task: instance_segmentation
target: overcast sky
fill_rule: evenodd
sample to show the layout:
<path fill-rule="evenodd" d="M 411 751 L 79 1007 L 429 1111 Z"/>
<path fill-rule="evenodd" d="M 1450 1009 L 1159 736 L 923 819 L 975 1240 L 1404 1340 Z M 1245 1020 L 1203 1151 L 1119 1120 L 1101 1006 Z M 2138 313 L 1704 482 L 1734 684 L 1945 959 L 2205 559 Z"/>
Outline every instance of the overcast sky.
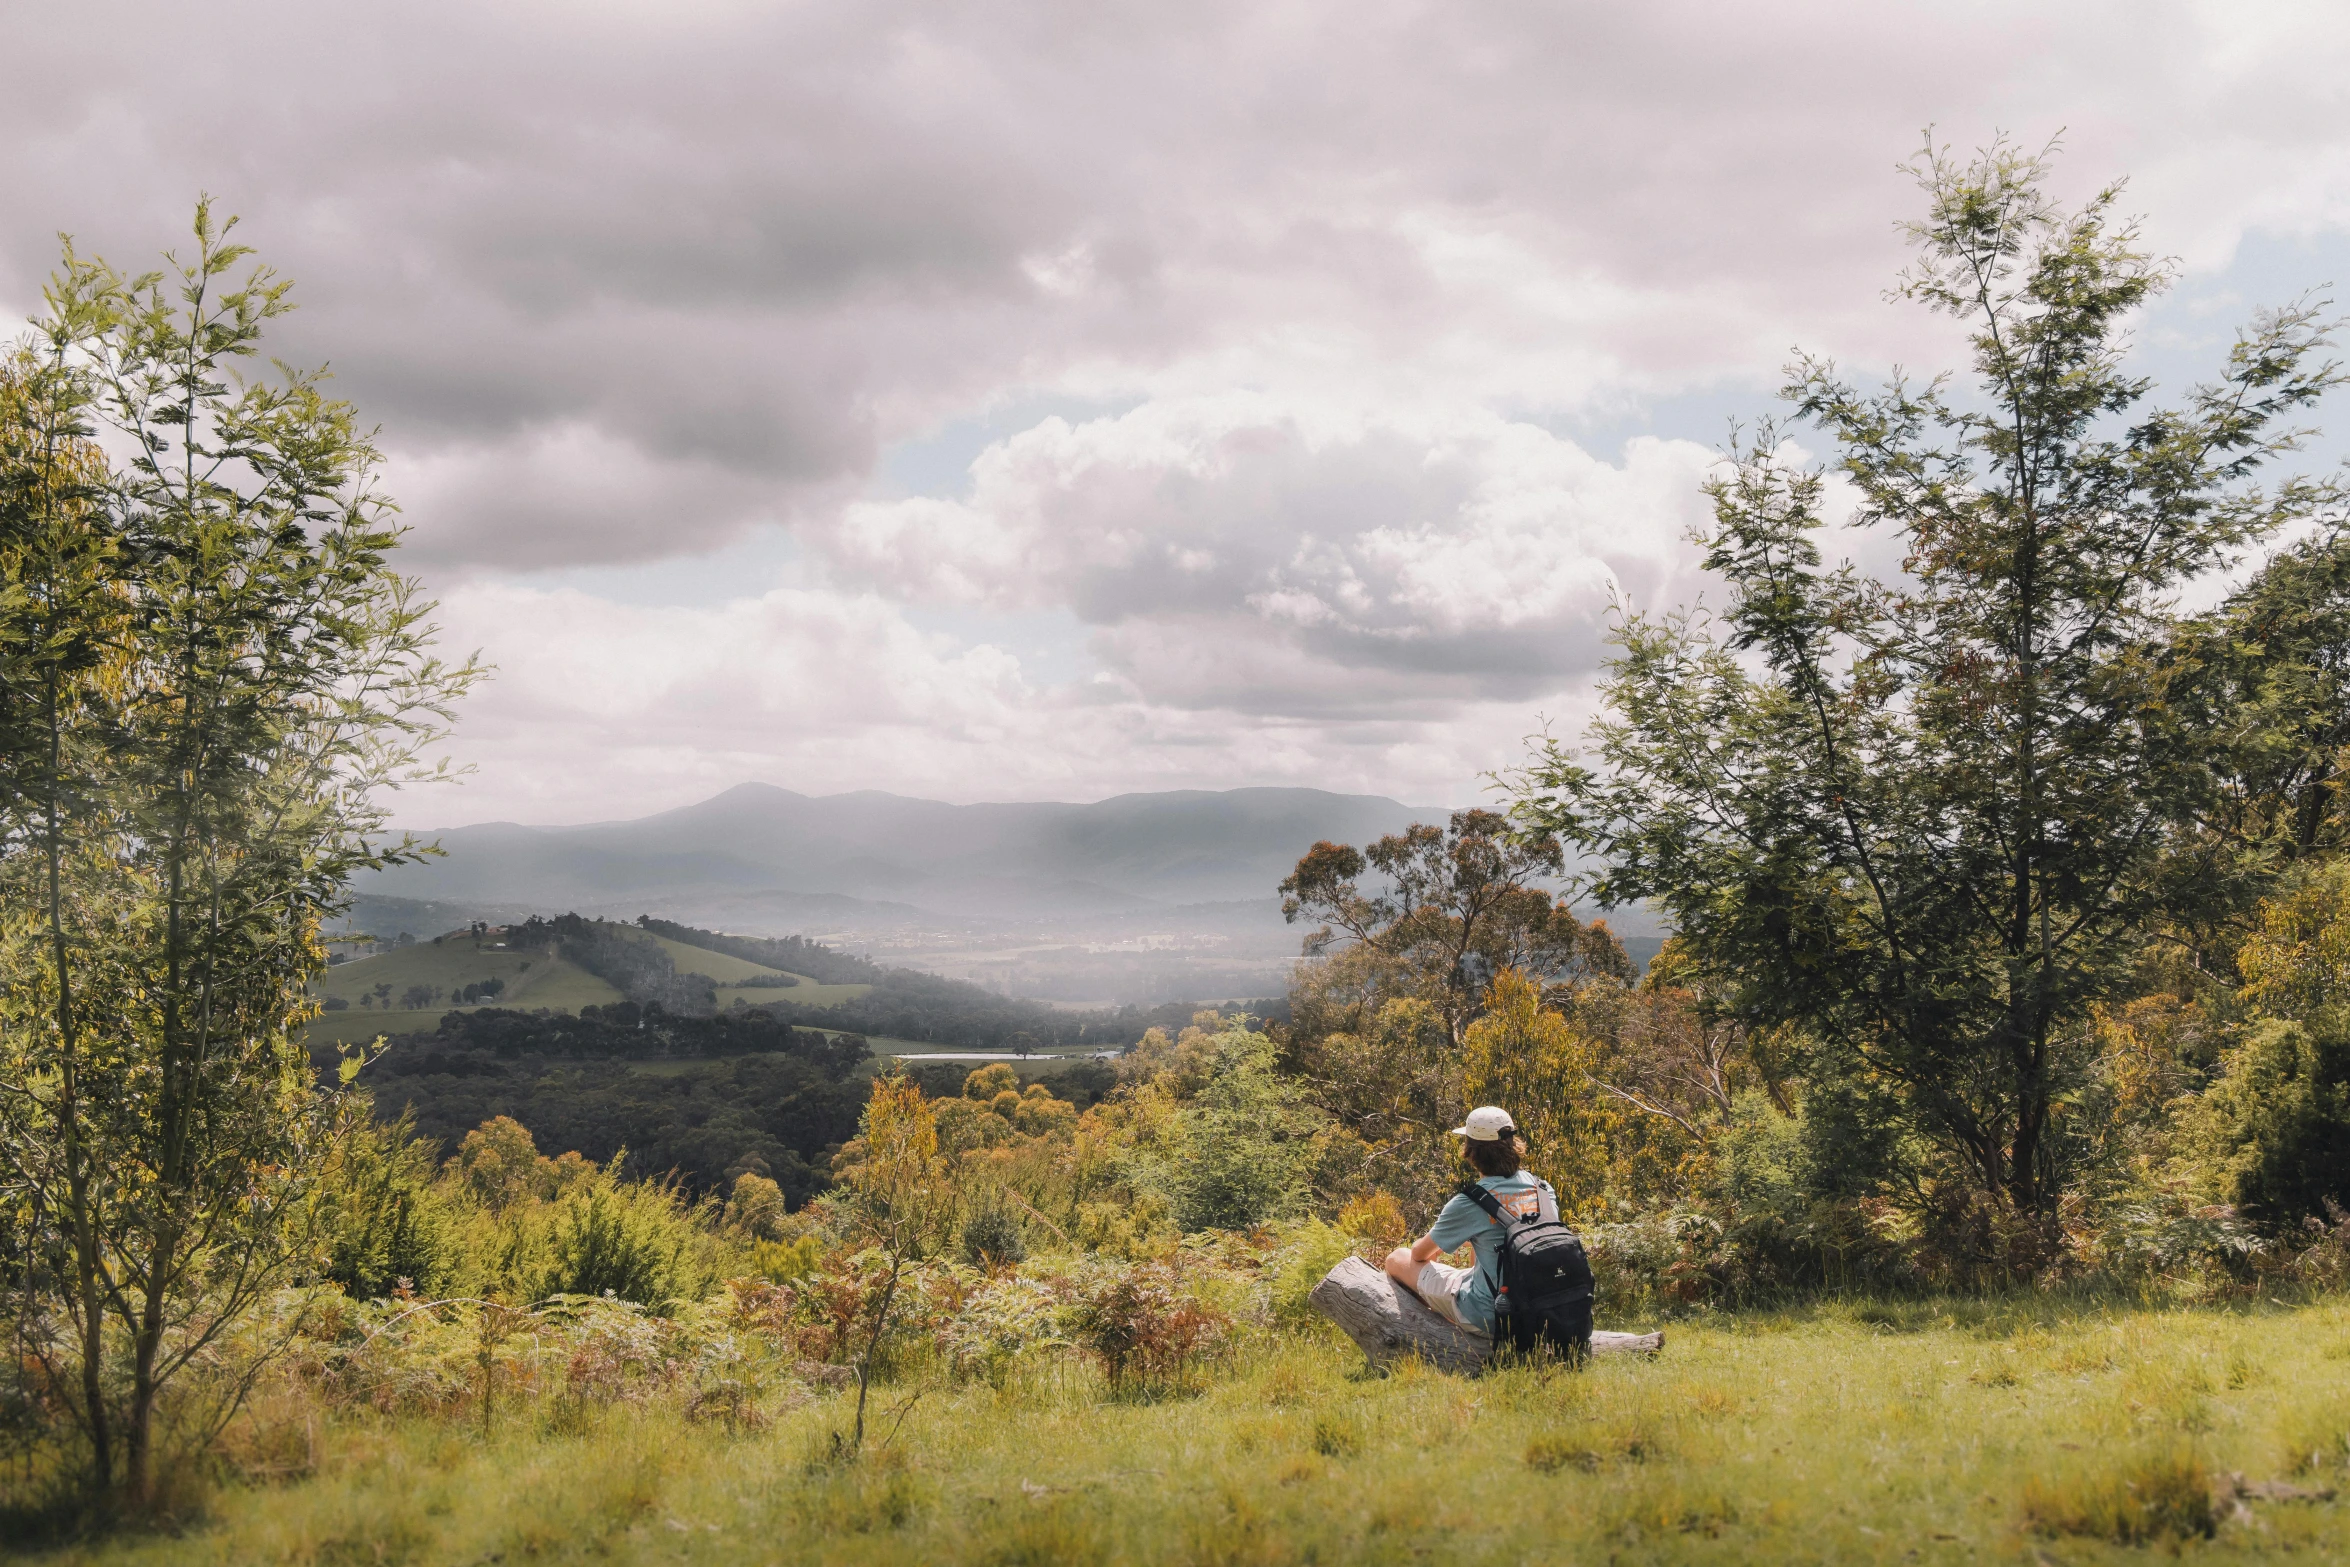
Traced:
<path fill-rule="evenodd" d="M 2350 277 L 2350 9 L 2332 6 L 1426 3 L 648 3 L 119 6 L 86 2 L 0 12 L 0 309 L 29 312 L 63 231 L 127 267 L 179 240 L 195 193 L 208 190 L 299 289 L 278 353 L 323 362 L 373 423 L 449 642 L 499 666 L 457 735 L 471 781 L 402 802 L 410 824 L 636 816 L 755 778 L 814 793 L 870 787 L 963 801 L 1284 782 L 1464 803 L 1542 719 L 1581 719 L 1613 597 L 1653 609 L 1693 600 L 1698 485 L 1730 418 L 1763 415 L 1792 348 L 1828 352 L 1861 372 L 1950 362 L 1948 327 L 1884 298 L 1918 194 L 1899 168 L 1928 124 L 1958 146 L 2065 134 L 2060 184 L 2072 199 L 2117 176 L 2182 283 L 2143 326 L 2148 365 L 2167 376 L 2209 373 L 2250 308 Z"/>

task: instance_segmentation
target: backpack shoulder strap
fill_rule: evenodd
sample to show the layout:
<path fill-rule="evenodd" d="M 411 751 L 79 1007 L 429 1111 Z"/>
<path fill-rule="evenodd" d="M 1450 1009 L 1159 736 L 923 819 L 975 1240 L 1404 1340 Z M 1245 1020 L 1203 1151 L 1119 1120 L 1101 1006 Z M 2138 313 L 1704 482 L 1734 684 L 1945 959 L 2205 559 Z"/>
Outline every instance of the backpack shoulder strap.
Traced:
<path fill-rule="evenodd" d="M 1493 1222 L 1507 1230 L 1506 1219 L 1498 1201 L 1488 1189 L 1475 1179 L 1464 1180 L 1458 1190 L 1459 1195 L 1467 1198 L 1484 1210 Z"/>

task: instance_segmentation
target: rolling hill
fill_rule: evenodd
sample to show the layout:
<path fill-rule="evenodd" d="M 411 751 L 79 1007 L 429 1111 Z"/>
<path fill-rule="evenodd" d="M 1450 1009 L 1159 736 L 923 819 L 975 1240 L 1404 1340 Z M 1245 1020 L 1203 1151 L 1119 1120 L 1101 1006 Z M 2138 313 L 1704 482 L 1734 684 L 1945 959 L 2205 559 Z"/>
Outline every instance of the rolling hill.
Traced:
<path fill-rule="evenodd" d="M 546 950 L 513 950 L 458 929 L 329 967 L 313 987 L 320 999 L 346 1003 L 308 1024 L 304 1038 L 312 1044 L 430 1031 L 446 1011 L 472 1009 L 456 999 L 463 987 L 495 979 L 505 987 L 487 1004 L 507 1008 L 575 1013 L 583 1006 L 606 1005 L 625 999 L 619 988 Z M 723 1009 L 738 997 L 753 1005 L 787 996 L 804 1007 L 826 1007 L 866 995 L 869 984 L 821 984 L 797 974 L 788 988 L 744 984 L 783 975 L 785 971 L 624 927 L 620 934 L 661 947 L 681 973 L 700 974 L 717 983 L 717 1004 Z M 417 988 L 433 991 L 433 998 L 419 1007 L 405 1004 Z"/>

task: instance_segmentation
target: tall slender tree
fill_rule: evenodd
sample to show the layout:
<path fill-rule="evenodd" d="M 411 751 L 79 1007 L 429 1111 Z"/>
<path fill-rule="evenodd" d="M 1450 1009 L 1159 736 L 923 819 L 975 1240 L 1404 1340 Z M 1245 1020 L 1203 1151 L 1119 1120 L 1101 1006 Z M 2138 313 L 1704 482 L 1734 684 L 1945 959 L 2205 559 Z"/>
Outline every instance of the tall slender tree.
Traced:
<path fill-rule="evenodd" d="M 326 396 L 319 373 L 238 374 L 289 294 L 200 202 L 191 255 L 134 279 L 67 249 L 38 332 L 13 381 L 4 524 L 10 595 L 0 609 L 7 757 L 0 867 L 0 1177 L 26 1226 L 25 1321 L 62 1324 L 29 1346 L 78 1396 L 95 1484 L 140 1498 L 151 1484 L 162 1397 L 179 1371 L 216 1346 L 278 1276 L 288 1215 L 333 1123 L 295 1031 L 311 1010 L 304 989 L 323 959 L 317 932 L 352 871 L 413 855 L 415 844 L 383 836 L 383 790 L 441 774 L 422 757 L 479 668 L 433 658 L 428 606 L 388 563 L 400 531 L 373 480 L 376 452 L 350 406 Z"/>
<path fill-rule="evenodd" d="M 1783 396 L 1836 444 L 1827 468 L 1800 466 L 1768 426 L 1713 485 L 1706 565 L 1727 588 L 1720 617 L 1625 615 L 1587 755 L 1545 740 L 1517 781 L 1520 822 L 1583 849 L 1605 902 L 1657 901 L 1748 1022 L 1801 1024 L 1890 1106 L 1987 1192 L 2030 1214 L 2053 1208 L 2060 1171 L 2052 1119 L 2064 1043 L 2091 1007 L 2120 986 L 2167 894 L 2157 868 L 2168 835 L 2208 793 L 2213 737 L 2175 698 L 2173 596 L 2284 524 L 2336 507 L 2335 489 L 2295 478 L 2261 488 L 2252 476 L 2302 439 L 2291 419 L 2340 380 L 2317 305 L 2263 314 L 2238 340 L 2220 377 L 2170 408 L 2145 407 L 2151 384 L 2126 369 L 2130 320 L 2169 278 L 2115 211 L 2117 187 L 2068 212 L 2051 200 L 2047 160 L 2001 142 L 1963 163 L 1930 146 L 1915 170 L 1928 202 L 1898 294 L 1966 324 L 1974 384 L 1903 379 L 1864 395 L 1822 360 L 1798 360 Z M 1817 540 L 1833 483 L 1854 505 L 1854 527 L 1892 531 L 1907 548 L 1901 573 L 1881 580 L 1824 565 Z"/>

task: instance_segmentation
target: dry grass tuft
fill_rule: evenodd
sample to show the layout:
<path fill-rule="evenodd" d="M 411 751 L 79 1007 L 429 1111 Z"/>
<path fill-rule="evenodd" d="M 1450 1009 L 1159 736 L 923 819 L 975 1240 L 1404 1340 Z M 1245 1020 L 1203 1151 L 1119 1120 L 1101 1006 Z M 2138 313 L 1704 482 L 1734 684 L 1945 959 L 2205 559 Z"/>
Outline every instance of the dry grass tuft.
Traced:
<path fill-rule="evenodd" d="M 2191 1448 L 2174 1447 L 2131 1457 L 2109 1466 L 2083 1469 L 2049 1478 L 2028 1477 L 2022 1490 L 2021 1511 L 2025 1527 L 2044 1536 L 2076 1536 L 2134 1545 L 2213 1537 L 2221 1520 L 2211 1474 Z"/>

